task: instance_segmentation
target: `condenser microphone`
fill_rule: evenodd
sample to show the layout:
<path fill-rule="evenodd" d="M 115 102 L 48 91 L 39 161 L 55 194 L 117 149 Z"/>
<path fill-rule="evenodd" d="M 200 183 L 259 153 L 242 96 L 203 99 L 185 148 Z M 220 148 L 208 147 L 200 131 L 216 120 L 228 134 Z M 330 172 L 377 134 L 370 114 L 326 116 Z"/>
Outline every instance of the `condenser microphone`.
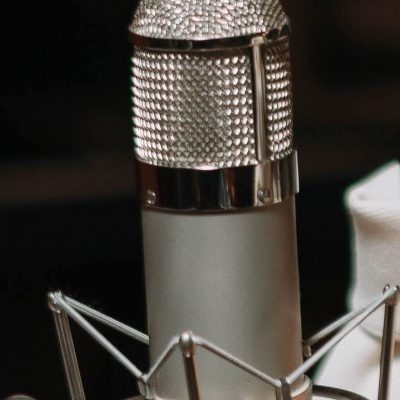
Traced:
<path fill-rule="evenodd" d="M 156 360 L 174 336 L 189 330 L 207 339 L 264 372 L 277 377 L 285 376 L 302 363 L 300 310 L 294 196 L 298 191 L 297 159 L 293 143 L 291 78 L 287 18 L 278 0 L 142 0 L 129 30 L 134 45 L 133 70 L 134 137 L 142 215 L 148 323 L 151 362 Z M 201 385 L 205 399 L 275 399 L 274 389 L 200 350 L 198 356 Z M 187 391 L 180 356 L 174 355 L 157 378 L 155 388 L 157 398 L 186 399 Z M 294 385 L 293 398 L 302 397 L 309 388 L 305 377 Z"/>

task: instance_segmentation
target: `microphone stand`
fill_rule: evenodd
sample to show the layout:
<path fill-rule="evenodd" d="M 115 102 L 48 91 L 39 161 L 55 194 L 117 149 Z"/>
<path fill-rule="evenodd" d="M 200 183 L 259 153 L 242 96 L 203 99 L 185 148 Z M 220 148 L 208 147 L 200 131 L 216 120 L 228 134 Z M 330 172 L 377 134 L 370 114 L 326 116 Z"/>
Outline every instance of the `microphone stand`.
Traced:
<path fill-rule="evenodd" d="M 84 316 L 94 319 L 144 344 L 149 345 L 149 336 L 58 292 L 51 292 L 48 296 L 49 307 L 53 313 L 71 400 L 86 400 L 68 318 L 73 320 L 133 375 L 137 381 L 141 397 L 147 400 L 155 399 L 153 383 L 155 377 L 174 352 L 181 350 L 188 392 L 190 400 L 201 400 L 201 383 L 196 354 L 198 347 L 208 351 L 266 384 L 274 387 L 277 400 L 293 400 L 292 385 L 313 367 L 326 354 L 380 307 L 385 307 L 380 366 L 378 400 L 389 400 L 391 372 L 394 352 L 396 308 L 399 301 L 400 288 L 387 285 L 382 295 L 370 303 L 355 311 L 350 312 L 303 342 L 304 363 L 285 377 L 273 377 L 255 368 L 207 340 L 187 331 L 174 337 L 147 373 L 142 372 L 115 347 L 111 342 L 89 323 Z M 359 394 L 336 388 L 315 385 L 312 389 L 312 395 L 339 400 L 368 400 Z M 323 341 L 327 341 L 314 353 L 312 348 Z M 306 392 L 304 398 L 311 394 Z"/>

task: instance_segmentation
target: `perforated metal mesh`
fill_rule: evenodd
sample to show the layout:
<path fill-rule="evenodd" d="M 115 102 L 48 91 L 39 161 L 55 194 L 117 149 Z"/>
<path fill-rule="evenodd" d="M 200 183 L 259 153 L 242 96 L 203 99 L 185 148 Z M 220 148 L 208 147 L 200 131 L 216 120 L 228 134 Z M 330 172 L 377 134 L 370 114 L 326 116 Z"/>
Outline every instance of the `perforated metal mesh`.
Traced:
<path fill-rule="evenodd" d="M 267 115 L 268 123 L 267 127 L 269 135 L 269 145 L 272 155 L 271 159 L 274 160 L 283 158 L 288 155 L 293 151 L 293 130 L 292 99 L 291 76 L 289 45 L 288 40 L 283 40 L 278 42 L 273 46 L 266 47 L 264 55 L 265 59 L 266 87 L 267 101 Z"/>
<path fill-rule="evenodd" d="M 160 52 L 136 49 L 133 61 L 134 132 L 136 155 L 138 159 L 154 165 L 181 168 L 221 168 L 254 165 L 258 163 L 256 155 L 255 129 L 250 49 L 242 49 L 222 52 L 192 53 Z M 292 122 L 292 108 L 289 48 L 287 40 L 281 40 L 272 45 L 265 46 L 264 53 L 266 67 L 267 125 L 271 160 L 282 159 L 293 151 Z"/>
<path fill-rule="evenodd" d="M 133 62 L 133 79 L 134 123 L 136 154 L 139 159 L 155 165 L 177 167 L 223 167 L 240 166 L 256 164 L 255 149 L 253 105 L 250 58 L 244 50 L 225 53 L 197 54 L 189 53 L 185 54 L 153 52 L 137 49 Z"/>
<path fill-rule="evenodd" d="M 280 30 L 288 24 L 288 20 L 278 0 L 142 0 L 136 12 L 131 31 L 139 35 L 154 38 L 182 40 L 195 39 L 212 39 L 251 35 L 257 33 L 268 33 L 273 30 Z"/>

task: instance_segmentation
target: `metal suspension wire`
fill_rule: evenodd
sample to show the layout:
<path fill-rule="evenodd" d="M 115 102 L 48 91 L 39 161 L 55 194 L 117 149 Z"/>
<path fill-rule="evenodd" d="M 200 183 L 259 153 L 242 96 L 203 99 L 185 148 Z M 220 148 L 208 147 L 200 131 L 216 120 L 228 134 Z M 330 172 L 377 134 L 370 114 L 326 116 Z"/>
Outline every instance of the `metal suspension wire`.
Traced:
<path fill-rule="evenodd" d="M 69 325 L 68 316 L 72 319 L 97 342 L 105 349 L 137 379 L 142 398 L 155 399 L 154 379 L 175 351 L 180 350 L 183 357 L 183 366 L 185 371 L 188 390 L 190 400 L 202 400 L 201 379 L 197 366 L 196 348 L 200 347 L 265 383 L 275 388 L 279 400 L 293 400 L 292 385 L 308 372 L 320 359 L 381 306 L 385 304 L 385 316 L 383 330 L 378 400 L 389 400 L 391 370 L 393 360 L 395 337 L 395 323 L 396 309 L 399 299 L 399 287 L 387 286 L 381 296 L 363 307 L 344 316 L 331 324 L 304 342 L 305 353 L 309 358 L 294 371 L 287 376 L 282 378 L 273 377 L 255 368 L 207 340 L 189 332 L 185 332 L 178 336 L 173 337 L 163 352 L 150 368 L 148 372 L 144 373 L 129 360 L 107 339 L 82 316 L 84 315 L 104 324 L 144 344 L 149 345 L 149 337 L 145 334 L 58 292 L 49 293 L 49 306 L 53 313 L 61 350 L 71 400 L 86 400 Z M 315 386 L 313 390 L 313 395 L 341 400 L 367 400 L 358 394 L 334 388 Z M 332 336 L 319 350 L 312 354 L 311 347 Z"/>

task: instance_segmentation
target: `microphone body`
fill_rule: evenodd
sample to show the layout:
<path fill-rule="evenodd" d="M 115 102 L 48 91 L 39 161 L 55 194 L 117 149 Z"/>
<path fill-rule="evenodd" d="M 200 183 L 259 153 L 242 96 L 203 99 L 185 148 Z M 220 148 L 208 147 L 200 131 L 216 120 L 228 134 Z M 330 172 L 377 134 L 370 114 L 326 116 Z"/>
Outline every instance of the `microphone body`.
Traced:
<path fill-rule="evenodd" d="M 129 31 L 134 45 L 133 68 L 134 137 L 142 215 L 148 322 L 151 362 L 156 360 L 174 336 L 190 331 L 212 342 L 256 368 L 276 378 L 284 377 L 301 364 L 301 332 L 294 196 L 298 191 L 297 156 L 293 145 L 291 84 L 287 18 L 277 0 L 145 0 L 140 3 Z M 198 351 L 201 393 L 208 399 L 275 399 L 274 389 L 208 353 Z M 182 399 L 187 397 L 181 356 L 175 354 L 157 376 L 155 388 L 157 398 Z M 310 387 L 305 378 L 294 385 L 293 397 L 303 396 Z"/>
<path fill-rule="evenodd" d="M 173 336 L 189 330 L 207 339 L 260 370 L 278 377 L 285 376 L 301 363 L 300 319 L 294 203 L 292 198 L 262 211 L 201 215 L 186 215 L 145 210 L 142 214 L 148 319 L 151 361 L 157 359 Z M 214 355 L 199 351 L 197 356 L 200 382 L 205 399 L 244 399 L 250 397 L 256 399 L 272 399 L 275 395 L 274 389 L 216 358 Z M 171 399 L 186 399 L 187 395 L 181 355 L 176 353 L 159 375 L 156 390 L 159 397 Z"/>

